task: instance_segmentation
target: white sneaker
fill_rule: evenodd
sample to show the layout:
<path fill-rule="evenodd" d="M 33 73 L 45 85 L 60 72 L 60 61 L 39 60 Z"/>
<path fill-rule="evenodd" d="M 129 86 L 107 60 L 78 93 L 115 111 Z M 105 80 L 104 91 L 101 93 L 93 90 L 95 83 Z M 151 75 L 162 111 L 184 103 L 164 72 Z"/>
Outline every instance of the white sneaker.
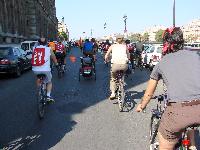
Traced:
<path fill-rule="evenodd" d="M 196 146 L 191 146 L 190 145 L 189 150 L 197 150 Z"/>
<path fill-rule="evenodd" d="M 115 93 L 111 93 L 110 97 L 110 101 L 111 100 L 115 99 Z"/>

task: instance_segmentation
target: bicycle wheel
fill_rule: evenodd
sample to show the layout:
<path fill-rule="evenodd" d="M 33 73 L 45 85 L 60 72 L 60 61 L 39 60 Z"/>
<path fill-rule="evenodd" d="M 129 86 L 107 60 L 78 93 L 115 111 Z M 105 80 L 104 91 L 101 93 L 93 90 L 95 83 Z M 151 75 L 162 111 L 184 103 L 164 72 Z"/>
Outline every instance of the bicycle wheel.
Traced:
<path fill-rule="evenodd" d="M 141 62 L 139 62 L 139 66 L 138 66 L 141 71 L 143 70 L 143 63 Z"/>
<path fill-rule="evenodd" d="M 119 84 L 118 95 L 118 99 L 119 111 L 122 112 L 123 111 L 124 101 L 125 96 L 124 95 L 124 90 L 123 83 L 121 83 Z"/>
<path fill-rule="evenodd" d="M 63 73 L 62 72 L 62 68 L 60 67 L 63 67 L 59 65 L 58 70 L 58 78 L 61 78 Z"/>
<path fill-rule="evenodd" d="M 46 96 L 45 98 L 45 92 L 43 88 L 42 89 L 42 84 L 40 88 L 38 88 L 37 102 L 38 100 L 38 114 L 40 119 L 43 119 L 44 118 L 45 110 L 45 100 Z"/>
<path fill-rule="evenodd" d="M 150 125 L 150 150 L 158 150 L 159 149 L 158 138 L 157 134 L 158 132 L 159 123 L 160 119 L 159 119 L 154 115 L 152 115 Z"/>

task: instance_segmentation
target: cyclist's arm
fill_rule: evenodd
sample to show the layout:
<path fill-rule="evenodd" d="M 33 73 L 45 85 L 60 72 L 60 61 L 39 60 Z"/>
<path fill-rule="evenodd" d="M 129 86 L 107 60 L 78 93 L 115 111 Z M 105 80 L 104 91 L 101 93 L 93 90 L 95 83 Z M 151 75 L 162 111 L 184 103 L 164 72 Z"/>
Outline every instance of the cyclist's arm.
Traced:
<path fill-rule="evenodd" d="M 127 55 L 129 61 L 130 59 L 130 54 L 128 48 L 126 48 L 126 51 Z"/>
<path fill-rule="evenodd" d="M 150 79 L 148 83 L 147 88 L 143 97 L 142 98 L 141 102 L 140 103 L 137 107 L 136 111 L 139 112 L 140 112 L 144 109 L 145 109 L 147 105 L 150 101 L 154 93 L 158 83 L 158 80 Z"/>
<path fill-rule="evenodd" d="M 58 64 L 57 61 L 56 57 L 52 49 L 51 50 L 51 58 L 55 64 Z"/>
<path fill-rule="evenodd" d="M 110 46 L 105 56 L 105 60 L 109 59 L 108 58 L 108 57 L 112 51 L 112 46 Z"/>

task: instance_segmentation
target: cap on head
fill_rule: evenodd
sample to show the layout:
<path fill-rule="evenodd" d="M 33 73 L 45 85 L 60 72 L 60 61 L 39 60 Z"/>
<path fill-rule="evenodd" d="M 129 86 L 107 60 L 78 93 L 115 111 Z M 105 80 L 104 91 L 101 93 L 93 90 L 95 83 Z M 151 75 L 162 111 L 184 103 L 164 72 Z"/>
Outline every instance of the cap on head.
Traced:
<path fill-rule="evenodd" d="M 123 39 L 125 37 L 122 35 L 117 35 L 116 37 L 116 41 L 118 39 Z"/>

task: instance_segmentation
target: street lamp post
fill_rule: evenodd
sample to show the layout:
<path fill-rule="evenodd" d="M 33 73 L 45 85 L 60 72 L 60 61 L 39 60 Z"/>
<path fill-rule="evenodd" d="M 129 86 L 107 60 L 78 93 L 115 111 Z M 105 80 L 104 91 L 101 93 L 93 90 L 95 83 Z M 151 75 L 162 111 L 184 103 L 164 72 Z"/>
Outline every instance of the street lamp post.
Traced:
<path fill-rule="evenodd" d="M 173 0 L 173 27 L 175 27 L 175 0 Z"/>
<path fill-rule="evenodd" d="M 93 35 L 93 29 L 91 29 L 91 39 Z"/>
<path fill-rule="evenodd" d="M 124 34 L 128 33 L 127 32 L 127 24 L 126 19 L 127 21 L 127 15 L 125 15 L 123 16 L 125 28 L 124 29 Z"/>

